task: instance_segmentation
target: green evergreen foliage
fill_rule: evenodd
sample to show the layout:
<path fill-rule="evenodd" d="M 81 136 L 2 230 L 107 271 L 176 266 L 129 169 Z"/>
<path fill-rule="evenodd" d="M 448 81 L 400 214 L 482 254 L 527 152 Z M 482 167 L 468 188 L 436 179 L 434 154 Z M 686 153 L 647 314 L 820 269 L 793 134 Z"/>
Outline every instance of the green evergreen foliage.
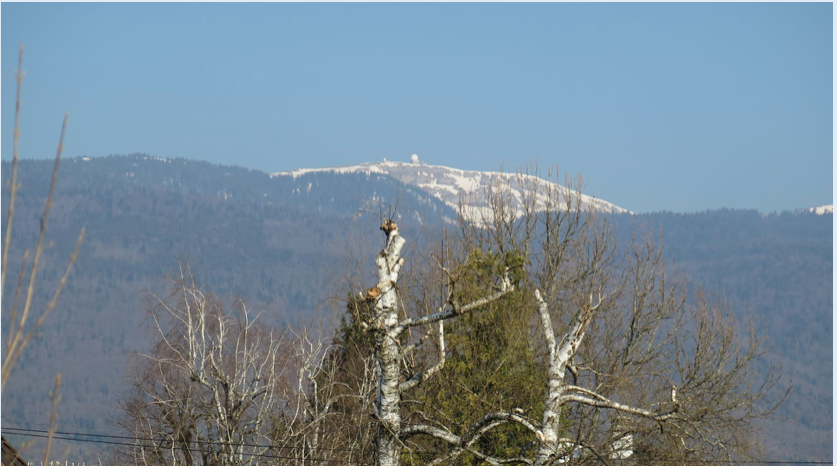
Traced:
<path fill-rule="evenodd" d="M 423 386 L 421 410 L 427 415 L 449 426 L 454 434 L 461 435 L 476 421 L 487 413 L 520 409 L 530 418 L 538 419 L 542 416 L 546 371 L 532 344 L 534 305 L 531 294 L 516 291 L 504 299 L 488 306 L 481 311 L 464 314 L 446 324 L 447 359 L 444 368 Z M 520 290 L 527 279 L 523 255 L 515 250 L 503 254 L 473 250 L 464 264 L 453 272 L 456 282 L 454 300 L 462 303 L 472 301 L 491 292 L 491 278 L 501 274 L 507 266 L 511 271 L 511 278 L 516 290 Z M 531 434 L 518 424 L 510 424 L 495 430 L 480 440 L 478 450 L 496 457 L 512 457 L 520 455 L 531 439 Z M 466 453 L 455 464 L 481 464 L 480 460 Z M 416 457 L 411 464 L 420 464 Z"/>
<path fill-rule="evenodd" d="M 360 458 L 370 458 L 374 451 L 372 441 L 375 429 L 375 425 L 369 411 L 373 399 L 374 369 L 371 364 L 371 356 L 374 346 L 374 336 L 362 327 L 361 323 L 370 317 L 372 302 L 350 295 L 347 301 L 347 311 L 341 318 L 341 322 L 332 339 L 332 345 L 323 362 L 323 369 L 317 377 L 318 387 L 326 387 L 330 384 L 336 401 L 331 405 L 332 419 L 329 425 L 329 433 L 337 438 L 344 445 L 353 445 Z"/>
<path fill-rule="evenodd" d="M 337 375 L 336 380 L 342 387 L 341 391 L 347 394 L 356 394 L 361 392 L 367 377 L 367 363 L 372 353 L 374 346 L 374 337 L 361 326 L 360 322 L 367 316 L 371 315 L 371 303 L 355 296 L 348 296 L 347 313 L 341 317 L 340 325 L 335 333 L 332 343 L 333 347 L 324 363 L 327 372 L 334 371 Z M 354 404 L 342 399 L 334 404 L 335 410 L 346 411 L 353 409 Z"/>

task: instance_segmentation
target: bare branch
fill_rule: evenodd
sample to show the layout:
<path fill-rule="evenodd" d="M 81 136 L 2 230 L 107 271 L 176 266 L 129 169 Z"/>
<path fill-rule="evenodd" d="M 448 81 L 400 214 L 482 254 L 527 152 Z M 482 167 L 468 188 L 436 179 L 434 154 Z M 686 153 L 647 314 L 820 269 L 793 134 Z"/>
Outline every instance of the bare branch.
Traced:
<path fill-rule="evenodd" d="M 395 329 L 398 334 L 411 327 L 432 323 L 447 319 L 473 311 L 502 298 L 512 292 L 514 288 L 506 276 L 501 283 L 500 289 L 496 292 L 492 294 L 462 306 L 449 305 L 447 308 L 430 315 L 414 318 L 409 318 L 401 321 Z"/>
<path fill-rule="evenodd" d="M 587 396 L 572 394 L 567 394 L 562 397 L 562 402 L 575 402 L 599 408 L 606 408 L 613 409 L 627 413 L 645 417 L 657 421 L 664 421 L 673 417 L 677 413 L 676 409 L 665 413 L 656 413 L 645 409 L 633 407 L 612 401 L 594 392 L 579 387 L 571 386 L 567 386 L 568 390 L 579 392 Z"/>
<path fill-rule="evenodd" d="M 403 392 L 413 388 L 434 375 L 444 367 L 446 356 L 444 332 L 444 320 L 438 321 L 438 326 L 439 360 L 436 365 L 424 372 L 416 372 L 411 378 L 400 384 L 400 390 Z"/>

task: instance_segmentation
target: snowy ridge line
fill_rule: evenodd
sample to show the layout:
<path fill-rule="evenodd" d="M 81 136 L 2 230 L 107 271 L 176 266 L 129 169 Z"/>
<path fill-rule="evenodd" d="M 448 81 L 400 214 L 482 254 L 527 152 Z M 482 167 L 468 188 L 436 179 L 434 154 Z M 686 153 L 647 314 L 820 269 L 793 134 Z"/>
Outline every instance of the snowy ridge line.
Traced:
<path fill-rule="evenodd" d="M 336 173 L 340 174 L 355 173 L 359 172 L 364 173 L 375 173 L 386 174 L 386 172 L 372 163 L 367 164 L 320 168 L 311 168 L 292 170 L 294 171 L 272 173 L 268 175 L 272 178 L 282 176 L 291 176 L 295 179 L 300 176 L 311 173 L 328 172 Z"/>
<path fill-rule="evenodd" d="M 456 210 L 460 208 L 460 199 L 467 204 L 463 206 L 468 216 L 476 219 L 485 217 L 489 210 L 483 190 L 498 180 L 502 180 L 507 186 L 514 199 L 514 209 L 518 215 L 523 213 L 525 195 L 531 185 L 545 183 L 566 195 L 571 191 L 567 188 L 534 175 L 492 171 L 483 172 L 419 163 L 408 163 L 388 161 L 366 163 L 335 167 L 301 169 L 270 174 L 271 177 L 290 176 L 294 178 L 313 173 L 332 173 L 343 174 L 352 173 L 381 174 L 391 176 L 407 185 L 419 188 Z M 609 202 L 581 194 L 581 204 L 607 213 L 631 213 Z M 536 207 L 546 205 L 544 193 L 538 193 Z"/>

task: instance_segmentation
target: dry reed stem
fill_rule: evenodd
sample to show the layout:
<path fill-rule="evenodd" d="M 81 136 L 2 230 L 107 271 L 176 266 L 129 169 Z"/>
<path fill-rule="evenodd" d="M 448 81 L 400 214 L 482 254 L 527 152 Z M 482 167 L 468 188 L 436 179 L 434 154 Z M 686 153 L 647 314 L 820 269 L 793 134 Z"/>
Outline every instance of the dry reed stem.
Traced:
<path fill-rule="evenodd" d="M 14 210 L 17 188 L 17 174 L 18 158 L 19 136 L 19 117 L 20 111 L 22 82 L 24 73 L 22 69 L 23 51 L 23 46 L 21 45 L 20 50 L 18 68 L 16 74 L 17 84 L 16 99 L 15 122 L 14 124 L 13 147 L 12 178 L 10 188 L 10 203 L 9 207 L 6 232 L 4 242 L 2 264 L 2 273 L 0 273 L 0 290 L 4 290 L 5 279 L 6 275 L 9 245 L 11 240 L 12 225 L 14 214 Z"/>
<path fill-rule="evenodd" d="M 33 260 L 29 274 L 29 280 L 22 312 L 19 316 L 18 306 L 26 275 L 26 266 L 30 253 L 28 249 L 24 253 L 10 313 L 10 330 L 0 377 L 0 393 L 4 387 L 18 358 L 35 335 L 45 319 L 55 307 L 58 299 L 66 284 L 75 262 L 86 231 L 82 229 L 65 271 L 50 301 L 32 326 L 27 330 L 26 325 L 31 313 L 41 255 L 44 249 L 44 242 L 49 216 L 53 201 L 68 118 L 65 113 L 63 121 L 49 190 L 40 222 L 40 229 Z M 14 207 L 18 185 L 17 181 L 19 126 L 19 119 L 23 73 L 22 69 L 23 49 L 21 45 L 17 75 L 17 91 L 12 174 L 10 189 L 10 203 L 3 249 L 0 290 L 4 290 L 12 233 L 12 226 L 14 218 Z"/>
<path fill-rule="evenodd" d="M 46 317 L 55 306 L 58 297 L 66 284 L 67 278 L 77 257 L 79 248 L 84 235 L 83 228 L 65 272 L 61 279 L 53 297 L 45 309 L 28 331 L 26 331 L 26 325 L 31 312 L 40 259 L 44 249 L 44 240 L 48 224 L 49 214 L 52 206 L 66 127 L 68 118 L 65 114 L 55 160 L 49 192 L 46 199 L 43 213 L 41 217 L 39 234 L 35 249 L 34 259 L 29 274 L 29 282 L 22 312 L 18 322 L 17 315 L 17 307 L 13 308 L 11 312 L 14 319 L 14 332 L 10 333 L 2 370 L 2 380 L 0 380 L 0 386 L 4 387 L 6 382 L 17 359 L 34 336 Z M 21 274 L 18 281 L 18 287 L 22 284 L 24 269 L 21 269 Z M 19 287 L 16 291 L 15 305 L 20 291 Z M 4 261 L 8 256 L 8 251 L 4 251 Z"/>
<path fill-rule="evenodd" d="M 51 299 L 41 314 L 27 332 L 26 325 L 32 306 L 40 258 L 44 248 L 44 242 L 49 216 L 53 201 L 68 118 L 66 113 L 63 121 L 53 169 L 49 192 L 46 199 L 40 222 L 40 229 L 30 273 L 23 310 L 18 321 L 18 306 L 23 288 L 30 250 L 24 252 L 10 315 L 10 330 L 0 377 L 0 391 L 1 393 L 17 360 L 55 306 L 60 295 L 66 284 L 78 255 L 86 231 L 83 227 L 67 266 Z M 17 181 L 19 152 L 19 126 L 22 82 L 24 74 L 22 66 L 23 58 L 23 46 L 21 45 L 16 76 L 17 81 L 12 170 L 12 177 L 10 185 L 10 200 L 2 256 L 2 268 L 0 268 L 0 294 L 4 290 L 12 233 L 16 196 L 19 186 Z M 54 389 L 50 394 L 52 409 L 49 431 L 43 464 L 48 464 L 52 442 L 57 426 L 57 408 L 60 402 L 61 373 L 56 376 Z"/>
<path fill-rule="evenodd" d="M 51 450 L 51 443 L 57 428 L 57 408 L 61 398 L 59 391 L 61 384 L 61 375 L 59 372 L 56 377 L 54 389 L 50 394 L 50 398 L 52 402 L 52 409 L 46 447 L 43 464 L 45 465 L 49 464 L 49 458 Z"/>

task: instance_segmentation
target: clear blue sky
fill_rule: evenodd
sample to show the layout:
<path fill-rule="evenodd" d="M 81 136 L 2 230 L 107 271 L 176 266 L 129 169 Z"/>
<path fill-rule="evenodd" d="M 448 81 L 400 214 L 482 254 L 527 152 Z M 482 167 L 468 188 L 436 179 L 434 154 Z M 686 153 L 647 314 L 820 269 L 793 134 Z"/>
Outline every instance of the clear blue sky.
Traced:
<path fill-rule="evenodd" d="M 724 207 L 782 210 L 833 203 L 832 4 L 185 4 L 98 4 L 2 3 L 2 158 L 11 158 L 17 46 L 26 45 L 21 156 L 39 158 L 53 157 L 63 113 L 70 112 L 66 156 L 96 156 L 142 152 L 161 157 L 183 157 L 273 171 L 349 164 L 384 159 L 407 161 L 414 152 L 426 163 L 485 171 L 535 160 L 587 178 L 587 192 L 635 211 L 692 211 Z"/>

